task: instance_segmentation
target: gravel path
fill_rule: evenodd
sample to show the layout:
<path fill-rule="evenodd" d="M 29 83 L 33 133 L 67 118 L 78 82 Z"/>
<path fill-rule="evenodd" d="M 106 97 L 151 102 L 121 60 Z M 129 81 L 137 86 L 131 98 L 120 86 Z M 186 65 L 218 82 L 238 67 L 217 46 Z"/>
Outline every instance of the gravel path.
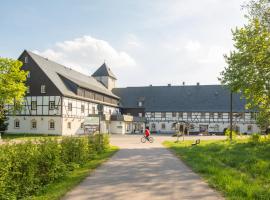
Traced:
<path fill-rule="evenodd" d="M 96 200 L 142 200 L 146 199 L 151 200 L 188 199 L 205 199 L 210 200 L 223 199 L 223 197 L 207 185 L 198 175 L 193 172 L 169 151 L 162 146 L 160 142 L 172 138 L 160 137 L 156 137 L 153 144 L 148 143 L 144 144 L 140 143 L 140 136 L 117 136 L 112 138 L 112 144 L 119 146 L 122 149 L 116 153 L 111 159 L 96 170 L 79 185 L 67 194 L 63 199 L 68 200 L 83 200 L 87 199 Z"/>

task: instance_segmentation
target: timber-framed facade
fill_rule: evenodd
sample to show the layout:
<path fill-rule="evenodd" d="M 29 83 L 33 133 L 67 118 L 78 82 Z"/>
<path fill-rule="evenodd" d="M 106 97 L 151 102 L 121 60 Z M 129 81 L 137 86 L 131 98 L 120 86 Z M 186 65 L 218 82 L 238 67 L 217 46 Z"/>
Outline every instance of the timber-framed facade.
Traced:
<path fill-rule="evenodd" d="M 188 125 L 189 133 L 194 134 L 205 132 L 219 134 L 223 134 L 225 129 L 229 127 L 230 116 L 229 112 L 230 106 L 230 93 L 227 89 L 220 85 L 215 85 L 173 86 L 169 84 L 168 86 L 155 86 L 116 88 L 116 77 L 104 62 L 92 76 L 85 75 L 29 51 L 24 51 L 18 59 L 23 62 L 22 70 L 29 71 L 26 83 L 27 87 L 27 93 L 20 111 L 16 113 L 9 112 L 9 120 L 8 133 L 39 133 L 65 135 L 72 135 L 85 133 L 84 126 L 85 120 L 88 116 L 98 114 L 98 105 L 102 104 L 104 108 L 104 119 L 101 125 L 102 132 L 118 133 L 122 134 L 129 133 L 136 133 L 141 132 L 144 127 L 148 125 L 152 132 L 161 133 L 174 133 L 175 129 L 174 124 L 178 122 L 184 122 Z M 245 109 L 246 100 L 240 98 L 240 94 L 234 94 L 233 99 L 233 120 L 235 129 L 243 133 L 250 133 L 259 131 L 256 121 L 256 112 Z M 12 110 L 12 105 L 6 105 L 6 110 Z"/>

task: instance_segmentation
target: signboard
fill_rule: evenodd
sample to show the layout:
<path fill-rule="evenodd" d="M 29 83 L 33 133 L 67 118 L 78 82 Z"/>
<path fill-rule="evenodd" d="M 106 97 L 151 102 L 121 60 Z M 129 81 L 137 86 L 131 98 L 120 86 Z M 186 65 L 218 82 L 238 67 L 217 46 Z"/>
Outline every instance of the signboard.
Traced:
<path fill-rule="evenodd" d="M 91 115 L 87 117 L 86 117 L 84 121 L 84 124 L 85 126 L 90 125 L 99 125 L 99 116 L 97 115 Z"/>

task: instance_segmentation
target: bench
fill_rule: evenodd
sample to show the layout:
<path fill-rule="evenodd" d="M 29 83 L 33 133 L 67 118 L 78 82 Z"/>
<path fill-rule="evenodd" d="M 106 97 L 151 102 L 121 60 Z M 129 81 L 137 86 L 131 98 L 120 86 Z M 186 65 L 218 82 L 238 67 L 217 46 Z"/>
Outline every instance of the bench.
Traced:
<path fill-rule="evenodd" d="M 193 146 L 200 144 L 200 139 L 196 139 L 195 143 L 192 143 L 192 147 Z"/>

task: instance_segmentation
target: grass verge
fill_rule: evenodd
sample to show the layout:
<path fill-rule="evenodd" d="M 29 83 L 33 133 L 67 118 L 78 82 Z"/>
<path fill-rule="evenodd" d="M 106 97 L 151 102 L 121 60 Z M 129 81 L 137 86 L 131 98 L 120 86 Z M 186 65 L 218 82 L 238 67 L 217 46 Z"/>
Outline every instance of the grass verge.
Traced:
<path fill-rule="evenodd" d="M 270 199 L 270 142 L 266 141 L 255 144 L 246 140 L 238 140 L 232 143 L 225 141 L 201 141 L 201 144 L 196 146 L 191 146 L 192 141 L 187 141 L 178 143 L 165 141 L 163 144 L 170 149 L 189 166 L 196 172 L 206 179 L 210 186 L 223 193 L 223 194 L 227 199 L 238 200 L 251 200 L 258 199 L 262 200 Z"/>
<path fill-rule="evenodd" d="M 118 147 L 109 147 L 111 148 L 102 153 L 98 155 L 92 160 L 88 162 L 83 166 L 79 168 L 77 168 L 62 179 L 57 182 L 47 185 L 38 195 L 30 197 L 29 199 L 34 200 L 57 200 L 64 196 L 66 193 L 77 185 L 83 180 L 96 168 L 109 159 L 112 155 L 118 151 Z"/>

